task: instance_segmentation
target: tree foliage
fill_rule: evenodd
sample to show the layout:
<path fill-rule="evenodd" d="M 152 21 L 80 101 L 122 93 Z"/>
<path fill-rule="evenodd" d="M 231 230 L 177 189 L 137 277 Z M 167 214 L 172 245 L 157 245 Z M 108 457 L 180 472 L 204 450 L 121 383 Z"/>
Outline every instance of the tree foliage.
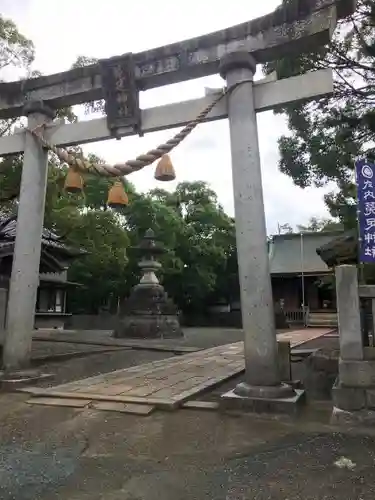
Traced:
<path fill-rule="evenodd" d="M 329 218 L 323 218 L 311 217 L 309 221 L 306 225 L 299 224 L 297 227 L 298 232 L 322 232 L 339 231 L 343 231 L 344 227 L 341 223 Z"/>
<path fill-rule="evenodd" d="M 35 55 L 33 43 L 19 32 L 15 24 L 11 20 L 4 18 L 0 13 L 0 81 L 5 81 L 7 74 L 10 75 L 15 72 L 21 77 L 31 76 L 31 66 Z M 19 181 L 19 173 L 20 155 L 1 160 L 0 163 L 0 184 L 3 190 L 3 204 L 2 208 L 6 213 L 12 210 L 12 206 L 17 193 L 14 187 Z M 11 133 L 18 119 L 10 119 L 8 120 L 0 120 L 0 137 Z M 6 176 L 1 175 L 6 169 Z"/>
<path fill-rule="evenodd" d="M 311 185 L 321 186 L 332 180 L 337 184 L 338 189 L 326 196 L 325 200 L 333 216 L 338 217 L 348 226 L 353 227 L 355 223 L 355 192 L 353 170 L 355 158 L 364 155 L 375 158 L 374 140 L 375 134 L 374 92 L 375 78 L 375 4 L 373 0 L 358 0 L 355 14 L 340 22 L 330 44 L 311 53 L 285 58 L 265 66 L 266 73 L 276 70 L 281 78 L 303 73 L 315 69 L 331 68 L 334 73 L 334 93 L 332 97 L 323 98 L 318 101 L 296 105 L 286 106 L 276 112 L 287 114 L 290 134 L 279 139 L 280 159 L 280 170 L 291 177 L 296 185 L 303 187 Z M 283 4 L 288 4 L 291 0 L 283 0 Z"/>

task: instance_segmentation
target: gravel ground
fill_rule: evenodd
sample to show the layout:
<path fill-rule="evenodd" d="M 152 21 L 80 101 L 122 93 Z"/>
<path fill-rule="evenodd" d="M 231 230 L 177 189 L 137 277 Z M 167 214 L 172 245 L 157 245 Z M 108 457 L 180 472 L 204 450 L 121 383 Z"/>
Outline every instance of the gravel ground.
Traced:
<path fill-rule="evenodd" d="M 85 409 L 33 406 L 27 404 L 28 395 L 2 393 L 0 399 L 0 500 L 156 500 L 270 500 L 373 500 L 375 491 L 374 463 L 375 459 L 375 432 L 366 437 L 354 429 L 342 430 L 329 426 L 330 402 L 310 404 L 298 418 L 245 415 L 232 416 L 210 411 L 182 410 L 174 412 L 157 412 L 145 417 Z M 86 357 L 42 364 L 43 372 L 55 372 L 54 385 L 125 367 L 173 356 L 172 353 L 149 351 L 121 350 L 104 353 L 90 353 Z M 198 331 L 190 333 L 188 345 L 210 346 L 241 340 L 242 331 L 203 335 Z M 204 395 L 202 399 L 216 400 L 221 393 L 231 388 L 244 377 L 240 375 Z M 294 377 L 298 377 L 302 364 L 297 362 L 293 367 Z M 316 348 L 326 343 L 320 339 L 312 344 Z"/>

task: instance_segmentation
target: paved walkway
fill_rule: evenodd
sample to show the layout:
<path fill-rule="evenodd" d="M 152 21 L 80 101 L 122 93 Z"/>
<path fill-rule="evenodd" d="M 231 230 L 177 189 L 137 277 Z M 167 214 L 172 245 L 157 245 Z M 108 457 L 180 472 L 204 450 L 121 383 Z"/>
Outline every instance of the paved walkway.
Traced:
<path fill-rule="evenodd" d="M 34 395 L 61 398 L 71 398 L 72 404 L 79 404 L 76 400 L 86 400 L 88 405 L 93 401 L 107 401 L 130 404 L 136 403 L 153 405 L 159 408 L 170 409 L 176 408 L 188 399 L 227 379 L 240 373 L 245 370 L 243 342 L 237 342 L 189 354 L 182 357 L 165 359 L 92 377 L 47 389 L 29 389 Z M 305 329 L 299 331 L 283 333 L 278 335 L 279 340 L 289 340 L 292 346 L 296 346 L 308 341 L 323 336 L 331 330 L 325 329 Z"/>

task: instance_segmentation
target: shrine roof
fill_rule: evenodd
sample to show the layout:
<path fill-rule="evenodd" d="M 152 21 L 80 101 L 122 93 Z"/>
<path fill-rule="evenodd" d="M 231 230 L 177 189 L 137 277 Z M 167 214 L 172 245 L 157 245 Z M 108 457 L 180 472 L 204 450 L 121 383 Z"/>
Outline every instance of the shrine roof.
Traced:
<path fill-rule="evenodd" d="M 327 265 L 317 253 L 318 249 L 344 233 L 337 231 L 334 232 L 305 232 L 301 238 L 301 233 L 294 233 L 278 235 L 273 236 L 269 245 L 270 271 L 272 275 L 290 275 L 303 273 L 312 275 L 327 274 L 331 272 Z"/>
<path fill-rule="evenodd" d="M 62 241 L 61 237 L 49 229 L 43 228 L 42 237 L 42 246 L 49 249 L 50 252 L 58 254 L 65 257 L 72 258 L 87 253 L 85 250 L 78 248 L 74 248 L 67 245 Z M 14 244 L 17 230 L 17 218 L 15 215 L 11 216 L 4 216 L 0 215 L 0 252 L 8 249 L 13 251 Z"/>
<path fill-rule="evenodd" d="M 328 242 L 324 244 L 317 249 L 317 252 L 321 259 L 329 266 L 333 266 L 341 264 L 356 264 L 358 259 L 358 236 L 357 231 L 353 229 L 353 230 L 345 232 Z"/>

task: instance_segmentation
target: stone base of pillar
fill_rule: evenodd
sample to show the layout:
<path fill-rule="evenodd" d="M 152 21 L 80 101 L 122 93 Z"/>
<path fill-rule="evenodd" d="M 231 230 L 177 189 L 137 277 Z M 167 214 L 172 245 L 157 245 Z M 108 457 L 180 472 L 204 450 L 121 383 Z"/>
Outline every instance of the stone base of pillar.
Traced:
<path fill-rule="evenodd" d="M 332 424 L 337 424 L 363 426 L 374 426 L 375 422 L 375 386 L 374 382 L 375 378 L 374 367 L 373 361 L 340 361 L 340 367 L 345 367 L 341 372 L 345 375 L 345 379 L 354 382 L 350 387 L 342 383 L 341 374 L 336 380 L 332 388 L 333 409 L 331 419 Z"/>
<path fill-rule="evenodd" d="M 42 380 L 53 378 L 55 376 L 52 374 L 44 374 L 37 370 L 18 370 L 6 371 L 0 372 L 0 391 L 10 391 L 18 389 L 28 385 L 33 384 Z"/>
<path fill-rule="evenodd" d="M 222 395 L 220 401 L 220 407 L 225 411 L 241 411 L 257 413 L 279 413 L 296 414 L 305 400 L 305 390 L 295 389 L 285 383 L 278 386 L 269 387 L 261 386 L 250 386 L 245 383 L 241 383 L 234 389 Z"/>

